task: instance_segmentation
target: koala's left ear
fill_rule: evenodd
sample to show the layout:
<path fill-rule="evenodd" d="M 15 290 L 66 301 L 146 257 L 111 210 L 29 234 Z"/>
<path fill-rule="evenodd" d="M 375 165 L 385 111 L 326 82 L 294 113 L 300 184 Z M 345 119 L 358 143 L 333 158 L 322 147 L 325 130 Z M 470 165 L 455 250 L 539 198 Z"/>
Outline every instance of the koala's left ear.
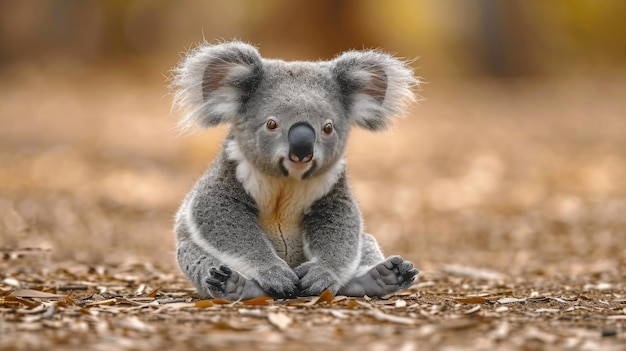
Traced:
<path fill-rule="evenodd" d="M 339 86 L 348 117 L 356 124 L 370 130 L 381 130 L 387 126 L 392 116 L 403 112 L 407 100 L 414 100 L 413 87 L 419 83 L 418 79 L 414 77 L 412 69 L 403 62 L 387 54 L 374 51 L 351 51 L 342 54 L 331 62 L 334 76 Z"/>

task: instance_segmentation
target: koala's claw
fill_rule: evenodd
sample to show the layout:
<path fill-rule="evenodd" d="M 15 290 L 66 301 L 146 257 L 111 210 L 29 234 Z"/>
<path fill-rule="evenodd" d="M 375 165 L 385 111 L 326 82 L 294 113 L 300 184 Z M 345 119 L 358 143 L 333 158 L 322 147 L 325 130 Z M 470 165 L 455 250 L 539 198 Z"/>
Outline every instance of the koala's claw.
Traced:
<path fill-rule="evenodd" d="M 211 278 L 206 278 L 208 279 L 206 280 L 211 279 L 218 282 L 225 282 L 232 274 L 232 270 L 225 266 L 220 266 L 219 268 L 215 268 L 215 267 L 211 268 L 210 271 Z"/>
<path fill-rule="evenodd" d="M 229 268 L 223 265 L 218 267 L 212 267 L 209 271 L 209 276 L 205 280 L 211 293 L 214 297 L 227 298 L 230 300 L 237 300 L 245 283 L 239 274 L 233 274 L 233 271 Z"/>
<path fill-rule="evenodd" d="M 397 291 L 408 288 L 415 280 L 419 272 L 410 261 L 406 261 L 400 256 L 392 256 L 373 267 L 364 274 L 353 279 L 344 286 L 338 293 L 349 296 L 361 296 L 365 295 L 372 296 L 382 296 Z"/>
<path fill-rule="evenodd" d="M 274 288 L 269 288 L 268 290 L 268 294 L 273 297 L 279 299 L 290 299 L 294 298 L 298 296 L 299 289 L 298 288 L 294 286 L 293 288 L 289 288 L 281 290 Z"/>
<path fill-rule="evenodd" d="M 390 257 L 382 263 L 386 269 L 394 274 L 389 276 L 392 280 L 394 276 L 400 288 L 401 289 L 409 287 L 414 281 L 419 272 L 414 266 L 412 262 L 404 260 L 401 256 L 397 256 Z M 385 275 L 388 275 L 383 268 L 378 265 L 377 271 Z"/>

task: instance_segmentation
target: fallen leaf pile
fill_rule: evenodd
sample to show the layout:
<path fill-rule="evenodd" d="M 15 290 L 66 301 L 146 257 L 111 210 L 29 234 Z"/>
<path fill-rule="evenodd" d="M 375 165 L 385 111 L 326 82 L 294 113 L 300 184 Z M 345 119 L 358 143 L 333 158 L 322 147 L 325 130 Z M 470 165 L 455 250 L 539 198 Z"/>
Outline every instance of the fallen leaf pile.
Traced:
<path fill-rule="evenodd" d="M 221 299 L 199 300 L 184 278 L 176 272 L 166 272 L 147 264 L 133 264 L 105 267 L 71 264 L 56 264 L 41 271 L 30 271 L 26 267 L 44 253 L 34 250 L 27 254 L 4 251 L 0 286 L 1 350 L 45 349 L 49 350 L 88 349 L 190 349 L 202 347 L 220 347 L 269 349 L 278 346 L 295 348 L 314 345 L 354 350 L 367 346 L 382 350 L 412 350 L 444 341 L 462 347 L 486 349 L 566 348 L 619 349 L 626 346 L 626 284 L 623 277 L 608 277 L 594 285 L 578 283 L 574 280 L 555 282 L 549 287 L 533 285 L 533 279 L 511 282 L 505 278 L 488 280 L 467 277 L 467 271 L 479 272 L 476 268 L 466 267 L 462 270 L 443 269 L 438 272 L 426 272 L 411 289 L 378 299 L 334 296 L 328 290 L 316 297 L 276 300 L 266 297 L 234 302 Z"/>

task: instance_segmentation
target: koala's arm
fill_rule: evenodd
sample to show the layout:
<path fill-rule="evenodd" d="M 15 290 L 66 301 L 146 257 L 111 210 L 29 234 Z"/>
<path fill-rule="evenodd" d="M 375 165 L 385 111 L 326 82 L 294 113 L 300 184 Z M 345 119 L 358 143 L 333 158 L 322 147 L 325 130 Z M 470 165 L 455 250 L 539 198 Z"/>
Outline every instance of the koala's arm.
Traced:
<path fill-rule="evenodd" d="M 360 250 L 362 237 L 361 216 L 357 205 L 353 198 L 344 174 L 330 192 L 314 203 L 304 216 L 302 222 L 305 234 L 305 251 L 308 261 L 294 269 L 300 278 L 301 295 L 317 295 L 327 288 L 335 293 L 354 276 L 360 260 Z"/>
<path fill-rule="evenodd" d="M 179 247 L 184 245 L 181 241 L 190 240 L 218 263 L 237 271 L 249 279 L 253 279 L 270 295 L 280 297 L 294 296 L 297 292 L 296 286 L 298 278 L 291 268 L 276 254 L 258 222 L 256 204 L 236 179 L 234 166 L 223 158 L 218 160 L 211 170 L 200 179 L 187 199 L 181 210 L 187 213 L 178 214 L 186 230 L 184 235 L 178 231 Z M 194 281 L 201 281 L 207 277 L 194 277 L 193 274 L 204 274 L 207 270 L 197 270 L 192 272 L 184 272 Z M 178 253 L 187 256 L 178 258 L 190 262 L 198 261 L 197 253 Z"/>

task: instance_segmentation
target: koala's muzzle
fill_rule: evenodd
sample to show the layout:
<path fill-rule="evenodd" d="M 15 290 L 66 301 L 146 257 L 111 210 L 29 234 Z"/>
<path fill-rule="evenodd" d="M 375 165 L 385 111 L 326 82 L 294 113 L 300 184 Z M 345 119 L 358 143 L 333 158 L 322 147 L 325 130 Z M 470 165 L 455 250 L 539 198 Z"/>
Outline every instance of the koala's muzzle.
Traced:
<path fill-rule="evenodd" d="M 315 132 L 311 125 L 304 122 L 293 124 L 288 133 L 289 153 L 289 159 L 294 162 L 308 162 L 312 160 L 315 140 Z"/>

